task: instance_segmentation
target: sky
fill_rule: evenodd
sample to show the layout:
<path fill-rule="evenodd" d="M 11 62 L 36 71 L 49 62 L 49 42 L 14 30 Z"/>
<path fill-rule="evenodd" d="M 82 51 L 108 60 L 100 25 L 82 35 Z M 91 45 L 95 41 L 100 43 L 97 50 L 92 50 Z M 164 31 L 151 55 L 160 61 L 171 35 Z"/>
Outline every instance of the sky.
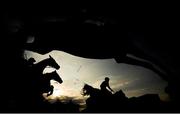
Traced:
<path fill-rule="evenodd" d="M 154 94 L 159 94 L 160 98 L 163 100 L 167 100 L 168 96 L 164 91 L 165 87 L 167 86 L 167 82 L 161 79 L 157 74 L 150 70 L 139 66 L 125 64 L 123 63 L 116 63 L 115 59 L 92 59 L 84 58 L 72 55 L 62 51 L 57 51 L 55 50 L 48 53 L 44 55 L 39 54 L 31 51 L 25 50 L 24 54 L 24 58 L 28 60 L 31 56 L 32 57 L 36 60 L 36 64 L 37 63 L 42 60 L 48 58 L 50 54 L 56 61 L 60 66 L 60 69 L 56 71 L 62 79 L 64 83 L 60 84 L 52 80 L 51 79 L 51 83 L 54 87 L 54 90 L 53 95 L 46 99 L 48 99 L 52 100 L 57 98 L 63 100 L 72 98 L 78 102 L 83 104 L 85 102 L 85 98 L 81 95 L 82 88 L 85 83 L 90 85 L 96 88 L 100 88 L 100 85 L 106 76 L 110 78 L 110 82 L 109 83 L 111 87 L 114 91 L 123 90 L 123 91 L 127 97 L 134 97 L 141 96 L 141 95 L 153 93 Z M 55 70 L 56 69 L 50 68 L 49 67 L 44 69 L 43 73 L 51 72 Z"/>

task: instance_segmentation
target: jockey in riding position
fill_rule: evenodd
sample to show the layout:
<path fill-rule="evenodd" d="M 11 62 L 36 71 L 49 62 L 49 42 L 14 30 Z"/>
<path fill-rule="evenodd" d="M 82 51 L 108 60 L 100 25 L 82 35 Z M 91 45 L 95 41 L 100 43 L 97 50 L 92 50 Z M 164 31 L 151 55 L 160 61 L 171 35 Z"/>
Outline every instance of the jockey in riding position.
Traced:
<path fill-rule="evenodd" d="M 111 93 L 111 92 L 115 92 L 111 89 L 111 87 L 109 86 L 109 81 L 110 79 L 108 77 L 105 77 L 105 80 L 101 83 L 100 88 L 101 88 L 101 90 L 106 93 Z M 107 89 L 107 88 L 109 88 Z M 108 89 L 110 89 L 108 90 Z M 109 91 L 109 90 L 111 90 Z M 112 91 L 110 92 L 110 91 Z M 107 88 L 106 87 L 107 87 Z"/>

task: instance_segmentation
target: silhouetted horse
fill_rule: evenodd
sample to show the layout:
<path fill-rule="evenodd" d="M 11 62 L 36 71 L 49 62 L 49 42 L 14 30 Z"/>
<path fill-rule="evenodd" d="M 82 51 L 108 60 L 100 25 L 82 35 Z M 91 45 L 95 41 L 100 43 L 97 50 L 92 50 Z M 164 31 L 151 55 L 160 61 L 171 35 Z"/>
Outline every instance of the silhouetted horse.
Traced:
<path fill-rule="evenodd" d="M 33 93 L 35 89 L 37 94 L 38 90 L 40 93 L 41 89 L 39 88 L 43 85 L 41 85 L 44 80 L 47 80 L 45 76 L 43 76 L 43 73 L 42 73 L 44 69 L 48 66 L 55 68 L 57 71 L 60 67 L 53 58 L 49 55 L 49 58 L 43 60 L 29 67 L 28 70 L 29 70 L 28 73 L 29 77 L 28 75 L 27 80 L 28 78 L 27 82 L 29 82 L 32 88 L 33 86 L 34 90 L 32 90 Z M 56 78 L 59 83 L 62 83 L 62 80 L 61 80 L 57 78 Z M 52 76 L 48 76 L 49 82 L 51 79 L 49 78 L 55 78 Z M 57 77 L 55 73 L 54 71 L 53 75 Z M 48 82 L 47 84 L 49 84 Z"/>
<path fill-rule="evenodd" d="M 126 105 L 128 101 L 126 100 L 128 99 L 125 95 L 121 90 L 117 92 L 114 94 L 109 94 L 105 93 L 101 90 L 96 88 L 94 88 L 91 86 L 87 84 L 85 84 L 82 90 L 83 91 L 82 95 L 86 96 L 90 96 L 89 97 L 86 101 L 86 103 L 87 109 L 86 107 L 85 111 L 89 112 L 93 111 L 91 112 L 105 112 L 110 111 L 110 112 L 114 111 L 113 112 L 117 110 L 118 109 L 116 105 L 121 106 L 121 108 Z"/>
<path fill-rule="evenodd" d="M 122 90 L 120 90 L 113 94 L 107 96 L 107 95 L 100 90 L 89 85 L 85 84 L 82 90 L 83 90 L 83 96 L 88 95 L 89 97 L 86 101 L 86 106 L 87 108 L 83 111 L 86 112 L 135 112 L 142 112 L 146 111 L 151 112 L 161 111 L 164 110 L 164 106 L 165 106 L 161 100 L 160 99 L 158 94 L 147 94 L 137 97 L 127 98 L 125 94 L 124 94 Z"/>
<path fill-rule="evenodd" d="M 56 70 L 60 68 L 60 67 L 56 62 L 50 55 L 49 58 L 45 59 L 42 61 L 36 64 L 34 64 L 33 69 L 33 73 L 34 77 L 33 75 L 32 78 L 33 76 L 32 81 L 36 89 L 36 92 L 40 95 L 44 92 L 48 92 L 46 91 L 50 90 L 50 80 L 53 79 L 58 82 L 61 83 L 62 83 L 62 79 L 59 76 L 56 71 L 52 72 L 53 73 L 48 73 L 43 75 L 42 73 L 45 67 L 48 66 L 55 68 Z"/>
<path fill-rule="evenodd" d="M 82 90 L 84 92 L 82 93 L 84 96 L 89 95 L 92 97 L 100 96 L 98 95 L 102 93 L 101 92 L 99 89 L 95 88 L 94 88 L 91 86 L 87 84 L 85 84 Z"/>
<path fill-rule="evenodd" d="M 60 67 L 53 58 L 49 55 L 49 58 L 43 60 L 36 64 L 34 64 L 34 70 L 38 71 L 39 73 L 43 73 L 42 72 L 46 66 L 49 66 L 55 68 L 57 71 Z"/>
<path fill-rule="evenodd" d="M 58 75 L 56 71 L 52 71 L 54 72 L 44 74 L 41 78 L 40 83 L 40 91 L 43 93 L 44 92 L 49 94 L 47 96 L 51 95 L 53 92 L 53 86 L 51 86 L 50 81 L 50 80 L 54 80 L 60 83 L 61 84 L 63 82 L 59 75 Z M 49 92 L 51 93 L 48 93 Z"/>
<path fill-rule="evenodd" d="M 27 68 L 25 68 L 27 72 L 24 73 L 24 76 L 21 76 L 22 79 L 20 80 L 24 80 L 21 83 L 20 87 L 18 89 L 18 94 L 17 96 L 19 99 L 20 104 L 24 104 L 23 106 L 28 109 L 24 109 L 26 110 L 37 110 L 42 109 L 43 106 L 42 106 L 44 98 L 43 99 L 42 93 L 49 92 L 51 92 L 48 94 L 52 94 L 53 90 L 52 91 L 53 87 L 51 86 L 50 85 L 50 80 L 52 79 L 60 83 L 62 83 L 62 79 L 59 76 L 56 71 L 55 71 L 51 73 L 44 74 L 42 73 L 45 67 L 49 66 L 58 70 L 60 67 L 56 62 L 50 55 L 49 58 L 43 60 L 37 63 L 30 66 L 26 65 L 24 66 Z M 26 89 L 22 89 L 22 86 L 24 88 Z"/>

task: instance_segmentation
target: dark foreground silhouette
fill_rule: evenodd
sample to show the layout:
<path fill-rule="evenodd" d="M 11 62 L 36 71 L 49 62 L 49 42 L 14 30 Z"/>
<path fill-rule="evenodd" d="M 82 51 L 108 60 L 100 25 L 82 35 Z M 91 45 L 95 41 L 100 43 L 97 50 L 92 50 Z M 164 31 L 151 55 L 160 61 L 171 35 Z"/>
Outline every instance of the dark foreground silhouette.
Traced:
<path fill-rule="evenodd" d="M 170 103 L 171 102 L 165 102 L 161 101 L 158 95 L 159 94 L 146 94 L 139 97 L 135 97 L 129 98 L 124 94 L 122 90 L 120 90 L 116 92 L 113 94 L 108 94 L 105 92 L 96 88 L 94 88 L 91 86 L 87 84 L 85 84 L 82 90 L 83 90 L 83 95 L 85 96 L 89 96 L 89 97 L 86 101 L 86 106 L 87 108 L 82 112 L 165 112 L 172 111 L 175 107 L 170 107 Z M 172 106 L 172 103 L 171 105 Z"/>
<path fill-rule="evenodd" d="M 19 83 L 16 83 L 17 79 L 14 79 L 13 85 L 14 84 L 13 90 L 11 90 L 12 94 L 9 94 L 9 99 L 6 99 L 8 103 L 8 105 L 5 110 L 4 112 L 79 112 L 79 105 L 71 101 L 66 103 L 63 103 L 59 100 L 57 100 L 53 103 L 51 103 L 43 97 L 42 93 L 47 93 L 47 97 L 48 96 L 52 95 L 54 87 L 50 84 L 50 80 L 54 80 L 58 82 L 59 84 L 63 83 L 63 81 L 56 71 L 61 67 L 56 63 L 56 62 L 50 55 L 49 58 L 43 60 L 35 64 L 35 59 L 31 58 L 27 60 L 25 60 L 21 59 L 20 63 L 22 65 L 20 74 L 18 79 L 20 79 Z M 47 65 L 55 69 L 53 72 L 44 74 L 42 73 L 44 69 Z"/>
<path fill-rule="evenodd" d="M 123 16 L 124 9 L 117 9 L 105 8 L 91 9 L 90 13 L 83 16 L 79 11 L 75 10 L 76 8 L 61 10 L 59 6 L 56 10 L 49 11 L 49 9 L 45 8 L 47 10 L 36 10 L 32 11 L 32 7 L 27 13 L 23 7 L 18 11 L 16 4 L 14 8 L 5 8 L 10 10 L 3 17 L 3 21 L 1 21 L 3 31 L 3 35 L 1 43 L 1 73 L 0 88 L 2 93 L 0 95 L 1 100 L 0 103 L 0 112 L 39 112 L 40 109 L 46 110 L 48 108 L 43 108 L 44 101 L 36 101 L 32 94 L 40 96 L 35 87 L 31 87 L 35 80 L 31 80 L 33 75 L 27 69 L 27 64 L 24 64 L 24 61 L 22 57 L 24 50 L 31 50 L 43 54 L 47 53 L 53 50 L 59 50 L 79 56 L 83 57 L 100 59 L 111 58 L 115 58 L 118 63 L 126 63 L 141 66 L 150 69 L 158 74 L 169 83 L 166 91 L 172 99 L 172 102 L 168 103 L 162 111 L 171 110 L 170 112 L 180 112 L 180 87 L 179 68 L 180 60 L 180 56 L 178 55 L 179 43 L 178 39 L 179 33 L 176 28 L 170 25 L 178 25 L 174 19 L 179 19 L 175 18 L 170 19 L 165 17 L 172 17 L 172 12 L 174 12 L 174 7 L 171 12 L 164 10 L 159 11 L 155 9 L 152 13 L 148 12 L 146 13 L 149 20 L 144 19 L 144 8 L 138 8 L 141 10 L 137 10 L 137 6 L 128 4 L 129 8 L 124 8 L 130 11 Z M 132 59 L 127 56 L 128 52 L 136 56 L 149 61 L 158 66 L 165 71 L 167 75 L 154 68 L 152 64 L 142 61 Z M 30 43 L 27 43 L 27 39 L 31 36 L 34 36 L 35 40 Z M 117 24 L 113 24 L 109 20 L 112 18 L 118 20 Z M 100 21 L 102 26 L 93 26 L 96 21 Z M 145 110 L 144 106 L 139 105 L 139 110 Z M 135 32 L 139 30 L 145 32 L 144 37 L 141 32 Z M 66 16 L 61 16 L 63 11 Z M 148 106 L 149 109 L 155 105 Z M 42 71 L 40 68 L 37 74 Z M 135 110 L 137 105 L 133 105 Z M 121 113 L 120 109 L 123 107 L 118 106 Z M 105 16 L 105 20 L 101 18 Z M 137 98 L 133 98 L 135 102 Z M 103 30 L 107 27 L 106 31 Z M 128 32 L 133 30 L 134 32 Z M 84 23 L 85 21 L 89 23 Z M 130 108 L 123 108 L 126 109 Z"/>

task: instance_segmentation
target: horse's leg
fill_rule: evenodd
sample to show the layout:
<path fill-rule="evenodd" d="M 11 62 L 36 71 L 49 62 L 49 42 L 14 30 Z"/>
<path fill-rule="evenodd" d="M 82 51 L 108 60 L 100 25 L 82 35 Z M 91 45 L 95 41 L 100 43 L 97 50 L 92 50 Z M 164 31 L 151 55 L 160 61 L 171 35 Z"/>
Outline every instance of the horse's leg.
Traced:
<path fill-rule="evenodd" d="M 50 93 L 47 94 L 47 97 L 53 94 L 54 87 L 52 86 L 50 86 Z"/>

